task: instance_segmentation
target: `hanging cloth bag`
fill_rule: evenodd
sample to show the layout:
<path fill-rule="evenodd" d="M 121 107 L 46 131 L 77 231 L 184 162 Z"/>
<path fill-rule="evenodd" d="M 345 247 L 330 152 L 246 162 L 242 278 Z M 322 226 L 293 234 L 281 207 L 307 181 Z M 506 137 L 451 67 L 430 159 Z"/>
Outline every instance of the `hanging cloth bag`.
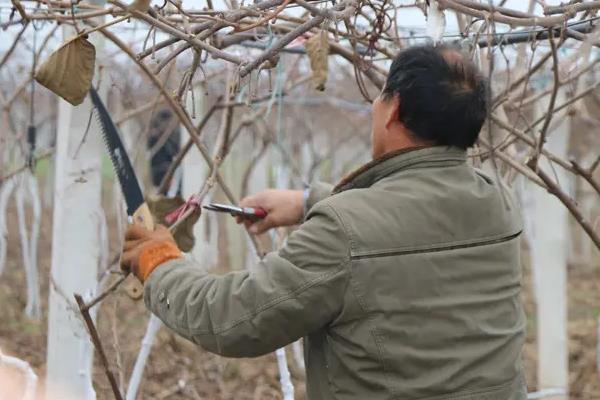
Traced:
<path fill-rule="evenodd" d="M 91 86 L 94 70 L 96 53 L 95 48 L 86 38 L 78 36 L 63 44 L 63 45 L 50 55 L 48 59 L 40 66 L 35 75 L 36 81 L 64 99 L 74 106 L 81 104 L 85 98 Z"/>

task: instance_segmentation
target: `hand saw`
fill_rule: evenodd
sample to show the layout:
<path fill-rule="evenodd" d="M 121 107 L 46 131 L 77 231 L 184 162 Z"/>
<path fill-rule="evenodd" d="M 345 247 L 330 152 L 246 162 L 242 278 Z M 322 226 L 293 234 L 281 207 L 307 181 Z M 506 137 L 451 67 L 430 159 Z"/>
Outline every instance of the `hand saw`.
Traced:
<path fill-rule="evenodd" d="M 93 85 L 90 89 L 90 94 L 92 102 L 97 111 L 97 115 L 100 125 L 102 136 L 118 180 L 127 206 L 127 212 L 131 223 L 142 226 L 149 230 L 154 230 L 154 224 L 152 216 L 148 207 L 144 200 L 143 194 L 129 158 L 120 137 L 116 126 Z M 136 280 L 131 280 L 126 289 L 130 297 L 137 299 L 141 297 L 143 293 L 141 284 Z"/>

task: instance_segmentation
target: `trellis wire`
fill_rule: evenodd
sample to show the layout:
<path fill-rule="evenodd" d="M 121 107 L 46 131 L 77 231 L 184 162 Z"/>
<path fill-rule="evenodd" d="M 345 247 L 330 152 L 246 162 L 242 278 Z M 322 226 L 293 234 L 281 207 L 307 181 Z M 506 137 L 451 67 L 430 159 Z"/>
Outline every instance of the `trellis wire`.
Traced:
<path fill-rule="evenodd" d="M 25 314 L 30 318 L 38 319 L 41 315 L 41 309 L 37 261 L 37 251 L 39 235 L 41 206 L 38 190 L 37 180 L 29 170 L 20 176 L 20 183 L 16 193 L 16 200 L 19 230 L 23 263 L 26 272 L 27 290 L 27 302 L 25 310 Z M 26 200 L 30 203 L 32 211 L 32 216 L 31 231 L 27 232 L 27 224 L 25 212 L 25 203 Z"/>
<path fill-rule="evenodd" d="M 7 211 L 9 200 L 15 186 L 15 179 L 14 177 L 4 182 L 0 188 L 0 276 L 4 270 L 6 262 L 8 234 L 7 225 Z"/>

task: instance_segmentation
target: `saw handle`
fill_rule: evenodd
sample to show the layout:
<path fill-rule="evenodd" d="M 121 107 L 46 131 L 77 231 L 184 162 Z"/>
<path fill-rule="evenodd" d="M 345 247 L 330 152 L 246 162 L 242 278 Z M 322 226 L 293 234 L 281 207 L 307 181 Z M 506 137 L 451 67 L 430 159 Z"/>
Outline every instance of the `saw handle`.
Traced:
<path fill-rule="evenodd" d="M 154 220 L 147 204 L 148 203 L 143 203 L 134 213 L 132 216 L 132 224 L 144 227 L 146 229 L 152 231 L 154 230 Z M 135 300 L 141 299 L 143 295 L 143 284 L 131 274 L 125 285 L 125 291 L 129 297 Z"/>
<path fill-rule="evenodd" d="M 135 225 L 141 226 L 153 232 L 154 228 L 154 223 L 152 215 L 147 204 L 148 203 L 143 203 L 134 213 L 132 217 L 134 226 Z"/>

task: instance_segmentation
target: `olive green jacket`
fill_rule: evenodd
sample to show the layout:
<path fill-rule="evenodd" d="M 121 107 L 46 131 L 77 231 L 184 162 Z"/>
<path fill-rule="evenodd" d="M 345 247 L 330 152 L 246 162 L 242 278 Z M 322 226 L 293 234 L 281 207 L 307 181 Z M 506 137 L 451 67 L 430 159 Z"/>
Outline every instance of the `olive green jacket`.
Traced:
<path fill-rule="evenodd" d="M 366 165 L 341 183 L 330 196 L 331 187 L 318 185 L 312 189 L 306 219 L 280 250 L 269 254 L 249 271 L 236 271 L 223 276 L 210 275 L 184 259 L 167 262 L 152 273 L 145 286 L 145 305 L 169 327 L 209 351 L 231 357 L 250 357 L 265 354 L 304 337 L 308 399 L 313 400 L 397 399 L 402 400 L 520 400 L 526 398 L 521 361 L 525 321 L 520 300 L 521 278 L 518 237 L 522 228 L 517 206 L 508 192 L 487 175 L 469 166 L 463 150 L 445 147 L 432 147 L 395 154 Z"/>

